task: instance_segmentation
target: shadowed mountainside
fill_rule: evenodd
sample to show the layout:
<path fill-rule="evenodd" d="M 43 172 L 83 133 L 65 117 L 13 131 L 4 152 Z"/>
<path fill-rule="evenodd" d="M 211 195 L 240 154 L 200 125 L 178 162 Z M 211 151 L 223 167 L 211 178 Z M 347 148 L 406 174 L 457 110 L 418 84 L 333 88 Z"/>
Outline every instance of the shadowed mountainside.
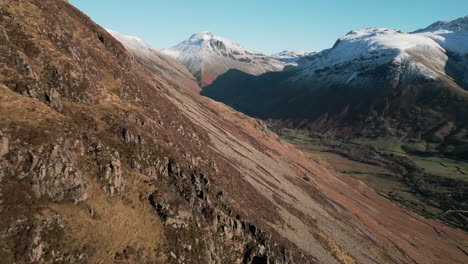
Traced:
<path fill-rule="evenodd" d="M 414 65 L 424 65 L 427 55 L 423 56 L 416 50 L 408 51 L 410 58 L 397 63 L 393 61 L 365 70 L 351 76 L 348 83 L 345 71 L 349 72 L 360 65 L 335 65 L 334 67 L 315 70 L 314 77 L 306 80 L 292 80 L 306 73 L 307 57 L 299 62 L 299 67 L 288 67 L 285 71 L 267 73 L 260 76 L 253 76 L 237 70 L 230 70 L 208 86 L 203 88 L 201 94 L 227 104 L 248 115 L 266 120 L 271 124 L 292 128 L 312 130 L 316 132 L 327 133 L 346 138 L 380 138 L 388 136 L 421 140 L 439 144 L 437 152 L 447 156 L 468 159 L 468 140 L 466 115 L 468 117 L 468 93 L 453 80 L 460 80 L 442 75 L 428 78 L 427 73 L 418 73 Z M 463 70 L 465 59 L 449 56 L 446 66 L 448 73 L 456 74 Z"/>

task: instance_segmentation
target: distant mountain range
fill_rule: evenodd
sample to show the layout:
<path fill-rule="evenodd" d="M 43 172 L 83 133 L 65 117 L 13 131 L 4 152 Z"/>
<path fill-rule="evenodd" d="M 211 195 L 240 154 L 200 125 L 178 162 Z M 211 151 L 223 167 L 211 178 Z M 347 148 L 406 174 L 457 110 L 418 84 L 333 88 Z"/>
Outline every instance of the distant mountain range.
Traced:
<path fill-rule="evenodd" d="M 374 137 L 390 136 L 423 138 L 440 143 L 444 146 L 442 151 L 452 155 L 467 157 L 468 75 L 468 16 L 456 20 L 437 22 L 426 28 L 409 33 L 403 31 L 384 28 L 371 28 L 360 30 L 354 30 L 339 39 L 332 48 L 296 59 L 297 66 L 286 67 L 284 71 L 266 73 L 260 76 L 253 76 L 244 72 L 234 69 L 221 76 L 209 86 L 203 88 L 202 94 L 227 104 L 244 113 L 270 121 L 270 123 L 294 128 L 304 128 L 349 137 L 364 135 Z"/>
<path fill-rule="evenodd" d="M 285 51 L 269 56 L 247 49 L 236 43 L 209 32 L 200 32 L 179 44 L 162 52 L 150 47 L 141 40 L 110 31 L 118 39 L 131 51 L 140 62 L 152 71 L 169 72 L 183 86 L 231 106 L 244 113 L 267 120 L 272 124 L 285 127 L 310 129 L 347 137 L 353 137 L 363 135 L 372 137 L 389 136 L 425 138 L 448 147 L 441 151 L 447 154 L 465 157 L 468 134 L 466 117 L 468 113 L 468 16 L 451 21 L 439 21 L 425 28 L 410 32 L 385 28 L 370 28 L 352 31 L 337 40 L 333 47 L 319 52 L 295 51 Z"/>

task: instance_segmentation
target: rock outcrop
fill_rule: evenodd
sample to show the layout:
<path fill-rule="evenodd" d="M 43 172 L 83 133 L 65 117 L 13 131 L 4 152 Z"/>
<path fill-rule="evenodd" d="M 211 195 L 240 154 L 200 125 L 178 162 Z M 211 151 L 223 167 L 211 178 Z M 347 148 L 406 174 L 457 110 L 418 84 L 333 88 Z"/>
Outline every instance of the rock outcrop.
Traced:
<path fill-rule="evenodd" d="M 1 175 L 9 175 L 14 176 L 14 181 L 24 182 L 29 185 L 36 199 L 46 197 L 57 202 L 65 199 L 69 199 L 76 203 L 87 199 L 87 191 L 88 185 L 77 161 L 79 153 L 73 152 L 82 146 L 80 141 L 61 140 L 60 144 L 41 146 L 37 148 L 28 150 L 22 150 L 12 149 L 6 156 L 4 155 L 1 168 Z M 2 142 L 8 144 L 7 137 L 3 137 Z M 4 150 L 8 150 L 7 144 Z"/>

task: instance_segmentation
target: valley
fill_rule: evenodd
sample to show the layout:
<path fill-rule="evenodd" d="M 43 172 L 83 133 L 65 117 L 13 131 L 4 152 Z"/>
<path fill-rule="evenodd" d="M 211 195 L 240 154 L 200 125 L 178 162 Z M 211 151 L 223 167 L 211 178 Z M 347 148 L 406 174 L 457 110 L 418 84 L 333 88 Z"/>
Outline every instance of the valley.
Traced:
<path fill-rule="evenodd" d="M 394 138 L 375 139 L 363 138 L 345 140 L 320 134 L 316 134 L 305 131 L 280 128 L 271 128 L 286 141 L 296 146 L 313 160 L 322 159 L 328 162 L 339 172 L 364 182 L 376 190 L 379 194 L 400 204 L 404 207 L 425 217 L 437 220 L 454 227 L 467 230 L 467 205 L 466 201 L 468 181 L 468 162 L 414 151 L 412 146 L 419 146 L 427 143 L 410 141 Z"/>

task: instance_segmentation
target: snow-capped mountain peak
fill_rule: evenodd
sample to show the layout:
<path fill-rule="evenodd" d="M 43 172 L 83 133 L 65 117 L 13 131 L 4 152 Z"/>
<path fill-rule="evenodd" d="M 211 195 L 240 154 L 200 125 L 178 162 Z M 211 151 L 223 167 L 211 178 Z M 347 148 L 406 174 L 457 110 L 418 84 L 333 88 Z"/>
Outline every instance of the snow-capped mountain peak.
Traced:
<path fill-rule="evenodd" d="M 208 31 L 202 31 L 192 35 L 189 39 L 181 43 L 196 45 L 201 45 L 205 44 L 209 46 L 210 42 L 219 42 L 224 43 L 228 45 L 230 44 L 233 46 L 240 46 L 239 44 L 235 43 L 232 42 L 228 40 L 218 36 Z"/>
<path fill-rule="evenodd" d="M 283 69 L 286 63 L 272 59 L 264 54 L 248 49 L 236 43 L 207 31 L 203 31 L 192 35 L 190 38 L 171 48 L 163 50 L 163 52 L 175 58 L 185 65 L 189 70 L 198 80 L 201 86 L 209 85 L 213 81 L 220 75 L 231 69 L 235 69 L 243 71 L 250 74 L 257 75 L 270 71 L 278 71 Z"/>
<path fill-rule="evenodd" d="M 230 52 L 234 55 L 253 54 L 266 56 L 262 54 L 245 48 L 239 44 L 231 41 L 222 37 L 216 35 L 208 31 L 202 31 L 192 35 L 190 38 L 171 48 L 162 50 L 172 56 L 177 57 L 183 54 L 187 55 L 196 56 L 203 54 L 212 53 L 217 53 L 223 55 L 225 55 Z"/>
<path fill-rule="evenodd" d="M 190 42 L 194 42 L 206 40 L 215 39 L 221 39 L 221 38 L 211 32 L 207 31 L 203 31 L 196 33 L 191 36 L 188 40 Z"/>

